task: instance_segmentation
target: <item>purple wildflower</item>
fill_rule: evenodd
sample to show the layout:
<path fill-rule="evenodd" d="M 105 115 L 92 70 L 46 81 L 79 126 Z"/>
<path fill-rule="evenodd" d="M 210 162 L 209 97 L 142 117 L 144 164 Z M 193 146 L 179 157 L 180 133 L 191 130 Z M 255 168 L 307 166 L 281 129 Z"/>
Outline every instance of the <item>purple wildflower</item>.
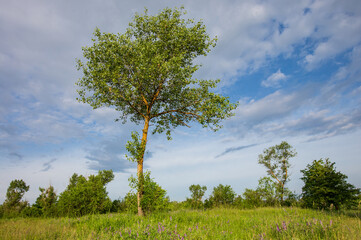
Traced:
<path fill-rule="evenodd" d="M 332 218 L 330 221 L 330 226 L 332 226 Z"/>
<path fill-rule="evenodd" d="M 276 225 L 277 231 L 280 232 L 280 229 L 277 223 Z"/>
<path fill-rule="evenodd" d="M 285 222 L 283 220 L 282 226 L 284 230 L 287 230 L 287 226 Z"/>

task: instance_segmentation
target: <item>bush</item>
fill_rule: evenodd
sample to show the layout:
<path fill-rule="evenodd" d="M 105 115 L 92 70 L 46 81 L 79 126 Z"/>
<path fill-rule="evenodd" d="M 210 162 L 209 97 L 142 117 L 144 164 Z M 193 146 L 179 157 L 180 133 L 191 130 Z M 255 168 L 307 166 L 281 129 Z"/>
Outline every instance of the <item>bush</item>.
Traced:
<path fill-rule="evenodd" d="M 243 192 L 244 199 L 243 204 L 244 208 L 254 208 L 261 207 L 263 203 L 262 198 L 262 196 L 260 192 L 256 190 L 248 189 L 246 187 L 244 194 Z"/>
<path fill-rule="evenodd" d="M 149 213 L 157 211 L 163 211 L 169 209 L 169 197 L 166 196 L 166 191 L 159 186 L 150 176 L 150 172 L 148 170 L 144 175 L 144 190 L 143 197 L 141 203 L 144 213 Z M 138 180 L 132 176 L 129 179 L 129 184 L 132 189 L 124 198 L 125 205 L 127 210 L 134 213 L 138 213 L 137 204 L 137 197 L 136 192 L 138 188 Z"/>
<path fill-rule="evenodd" d="M 311 165 L 307 165 L 306 169 L 302 170 L 303 175 L 302 179 L 305 184 L 302 189 L 302 199 L 305 207 L 324 209 L 328 209 L 333 207 L 338 210 L 342 207 L 345 208 L 349 208 L 357 206 L 357 197 L 361 190 L 346 182 L 347 176 L 341 173 L 336 171 L 335 166 L 334 168 L 335 163 L 331 163 L 328 158 L 326 159 L 314 160 Z"/>
<path fill-rule="evenodd" d="M 105 185 L 114 179 L 114 175 L 112 171 L 103 170 L 98 172 L 98 175 L 90 175 L 88 179 L 81 175 L 74 174 L 70 179 L 69 184 L 64 192 L 60 194 L 58 204 L 57 202 L 57 207 L 60 215 L 69 216 L 80 216 L 91 213 L 93 214 L 98 213 L 102 213 L 109 212 L 112 206 L 112 202 L 107 195 Z"/>
<path fill-rule="evenodd" d="M 201 186 L 198 184 L 196 185 L 191 185 L 189 188 L 192 194 L 191 193 L 191 198 L 187 198 L 186 202 L 187 206 L 193 209 L 199 209 L 203 208 L 203 205 L 202 198 L 204 195 L 207 188 L 206 186 Z"/>
<path fill-rule="evenodd" d="M 219 184 L 218 186 L 213 188 L 213 190 L 212 194 L 209 199 L 207 203 L 208 208 L 209 206 L 209 205 L 217 207 L 222 206 L 228 206 L 232 205 L 233 202 L 235 197 L 235 193 L 231 187 L 230 185 L 225 185 Z"/>
<path fill-rule="evenodd" d="M 33 207 L 39 209 L 41 213 L 42 216 L 49 217 L 53 217 L 57 215 L 57 207 L 56 209 L 57 196 L 52 185 L 47 188 L 48 189 L 40 188 L 39 189 L 41 193 L 37 199 Z"/>

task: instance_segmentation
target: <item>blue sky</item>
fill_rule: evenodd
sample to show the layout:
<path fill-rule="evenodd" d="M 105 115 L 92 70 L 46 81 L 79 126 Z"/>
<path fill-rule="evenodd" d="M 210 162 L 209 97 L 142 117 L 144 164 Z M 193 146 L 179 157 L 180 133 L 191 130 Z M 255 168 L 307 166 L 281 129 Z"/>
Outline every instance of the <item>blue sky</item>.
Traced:
<path fill-rule="evenodd" d="M 361 187 L 361 107 L 361 2 L 357 0 L 334 1 L 330 0 L 270 1 L 161 1 L 99 1 L 95 0 L 79 1 L 10 1 L 0 0 L 0 90 L 0 203 L 4 200 L 10 181 L 14 179 L 24 179 L 31 189 L 24 197 L 32 203 L 40 193 L 38 188 L 53 185 L 59 194 L 64 190 L 72 173 L 91 175 L 102 169 L 113 169 L 116 178 L 107 186 L 111 199 L 122 198 L 129 190 L 127 179 L 135 172 L 135 165 L 124 158 L 126 144 L 132 130 L 140 131 L 141 127 L 129 122 L 125 124 L 114 121 L 118 113 L 110 108 L 94 109 L 75 100 L 77 96 L 75 83 L 82 74 L 76 70 L 75 59 L 82 56 L 81 46 L 90 45 L 93 31 L 97 27 L 104 32 L 123 33 L 135 12 L 142 12 L 146 6 L 153 15 L 165 7 L 184 6 L 187 11 L 187 18 L 202 19 L 210 35 L 218 37 L 217 45 L 208 56 L 195 60 L 203 65 L 194 77 L 208 79 L 222 79 L 217 91 L 228 96 L 232 101 L 240 103 L 234 117 L 223 122 L 224 128 L 216 133 L 193 124 L 191 129 L 179 127 L 172 133 L 173 141 L 167 141 L 164 135 L 150 135 L 145 165 L 157 182 L 165 189 L 172 200 L 183 200 L 190 195 L 188 189 L 191 184 L 207 185 L 209 195 L 213 187 L 219 184 L 230 184 L 239 195 L 247 188 L 255 188 L 260 177 L 266 176 L 266 170 L 256 162 L 263 150 L 284 140 L 289 142 L 298 152 L 297 157 L 291 159 L 291 180 L 287 186 L 297 193 L 301 193 L 302 184 L 300 171 L 315 159 L 329 157 L 356 187 Z"/>

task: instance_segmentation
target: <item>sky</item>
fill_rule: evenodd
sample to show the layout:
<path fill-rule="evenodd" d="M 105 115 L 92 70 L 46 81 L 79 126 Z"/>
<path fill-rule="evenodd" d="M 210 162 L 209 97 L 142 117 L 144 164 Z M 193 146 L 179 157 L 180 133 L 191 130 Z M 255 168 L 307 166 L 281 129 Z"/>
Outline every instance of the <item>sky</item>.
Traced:
<path fill-rule="evenodd" d="M 207 56 L 196 59 L 196 63 L 203 66 L 195 73 L 194 78 L 221 80 L 216 92 L 229 97 L 232 102 L 240 102 L 234 117 L 223 121 L 223 128 L 217 132 L 202 128 L 195 123 L 189 128 L 180 126 L 172 132 L 173 140 L 168 141 L 164 133 L 149 136 L 144 166 L 158 184 L 164 188 L 171 200 L 180 201 L 190 197 L 189 186 L 193 184 L 207 185 L 207 197 L 218 184 L 230 185 L 237 194 L 242 194 L 245 188 L 255 189 L 260 178 L 266 175 L 266 169 L 258 163 L 258 156 L 264 149 L 286 141 L 298 152 L 297 156 L 291 159 L 291 180 L 287 185 L 289 189 L 297 194 L 301 193 L 303 184 L 300 171 L 317 159 L 327 158 L 336 163 L 336 169 L 347 175 L 349 183 L 361 188 L 361 2 L 357 0 L 310 0 L 240 1 L 228 0 L 170 1 L 160 0 L 146 1 L 54 0 L 12 1 L 0 0 L 0 203 L 4 202 L 9 184 L 13 179 L 23 179 L 30 187 L 24 198 L 33 204 L 40 192 L 38 188 L 53 185 L 59 195 L 65 189 L 73 172 L 87 176 L 104 169 L 113 169 L 115 176 L 114 180 L 106 186 L 111 199 L 122 199 L 129 190 L 128 178 L 136 173 L 136 165 L 127 161 L 124 156 L 126 142 L 131 139 L 131 131 L 141 131 L 142 126 L 114 121 L 120 114 L 112 108 L 101 108 L 94 110 L 88 105 L 77 101 L 76 82 L 83 74 L 76 69 L 76 59 L 82 59 L 82 47 L 90 46 L 93 33 L 97 26 L 101 32 L 124 33 L 136 12 L 142 13 L 146 7 L 152 16 L 166 7 L 184 7 L 188 14 L 183 17 L 203 21 L 210 36 L 219 38 L 217 44 Z"/>

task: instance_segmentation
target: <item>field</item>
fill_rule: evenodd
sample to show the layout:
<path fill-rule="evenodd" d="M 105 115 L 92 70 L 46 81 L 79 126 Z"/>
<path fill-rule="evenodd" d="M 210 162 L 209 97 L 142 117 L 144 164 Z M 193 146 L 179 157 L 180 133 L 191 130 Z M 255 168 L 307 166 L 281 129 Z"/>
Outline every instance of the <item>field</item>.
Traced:
<path fill-rule="evenodd" d="M 361 239 L 361 222 L 360 217 L 352 214 L 347 215 L 335 212 L 325 212 L 295 208 L 263 208 L 250 210 L 224 209 L 220 208 L 204 211 L 183 210 L 166 213 L 158 213 L 141 218 L 137 216 L 128 214 L 115 214 L 91 215 L 78 218 L 28 218 L 0 219 L 0 239 Z"/>

